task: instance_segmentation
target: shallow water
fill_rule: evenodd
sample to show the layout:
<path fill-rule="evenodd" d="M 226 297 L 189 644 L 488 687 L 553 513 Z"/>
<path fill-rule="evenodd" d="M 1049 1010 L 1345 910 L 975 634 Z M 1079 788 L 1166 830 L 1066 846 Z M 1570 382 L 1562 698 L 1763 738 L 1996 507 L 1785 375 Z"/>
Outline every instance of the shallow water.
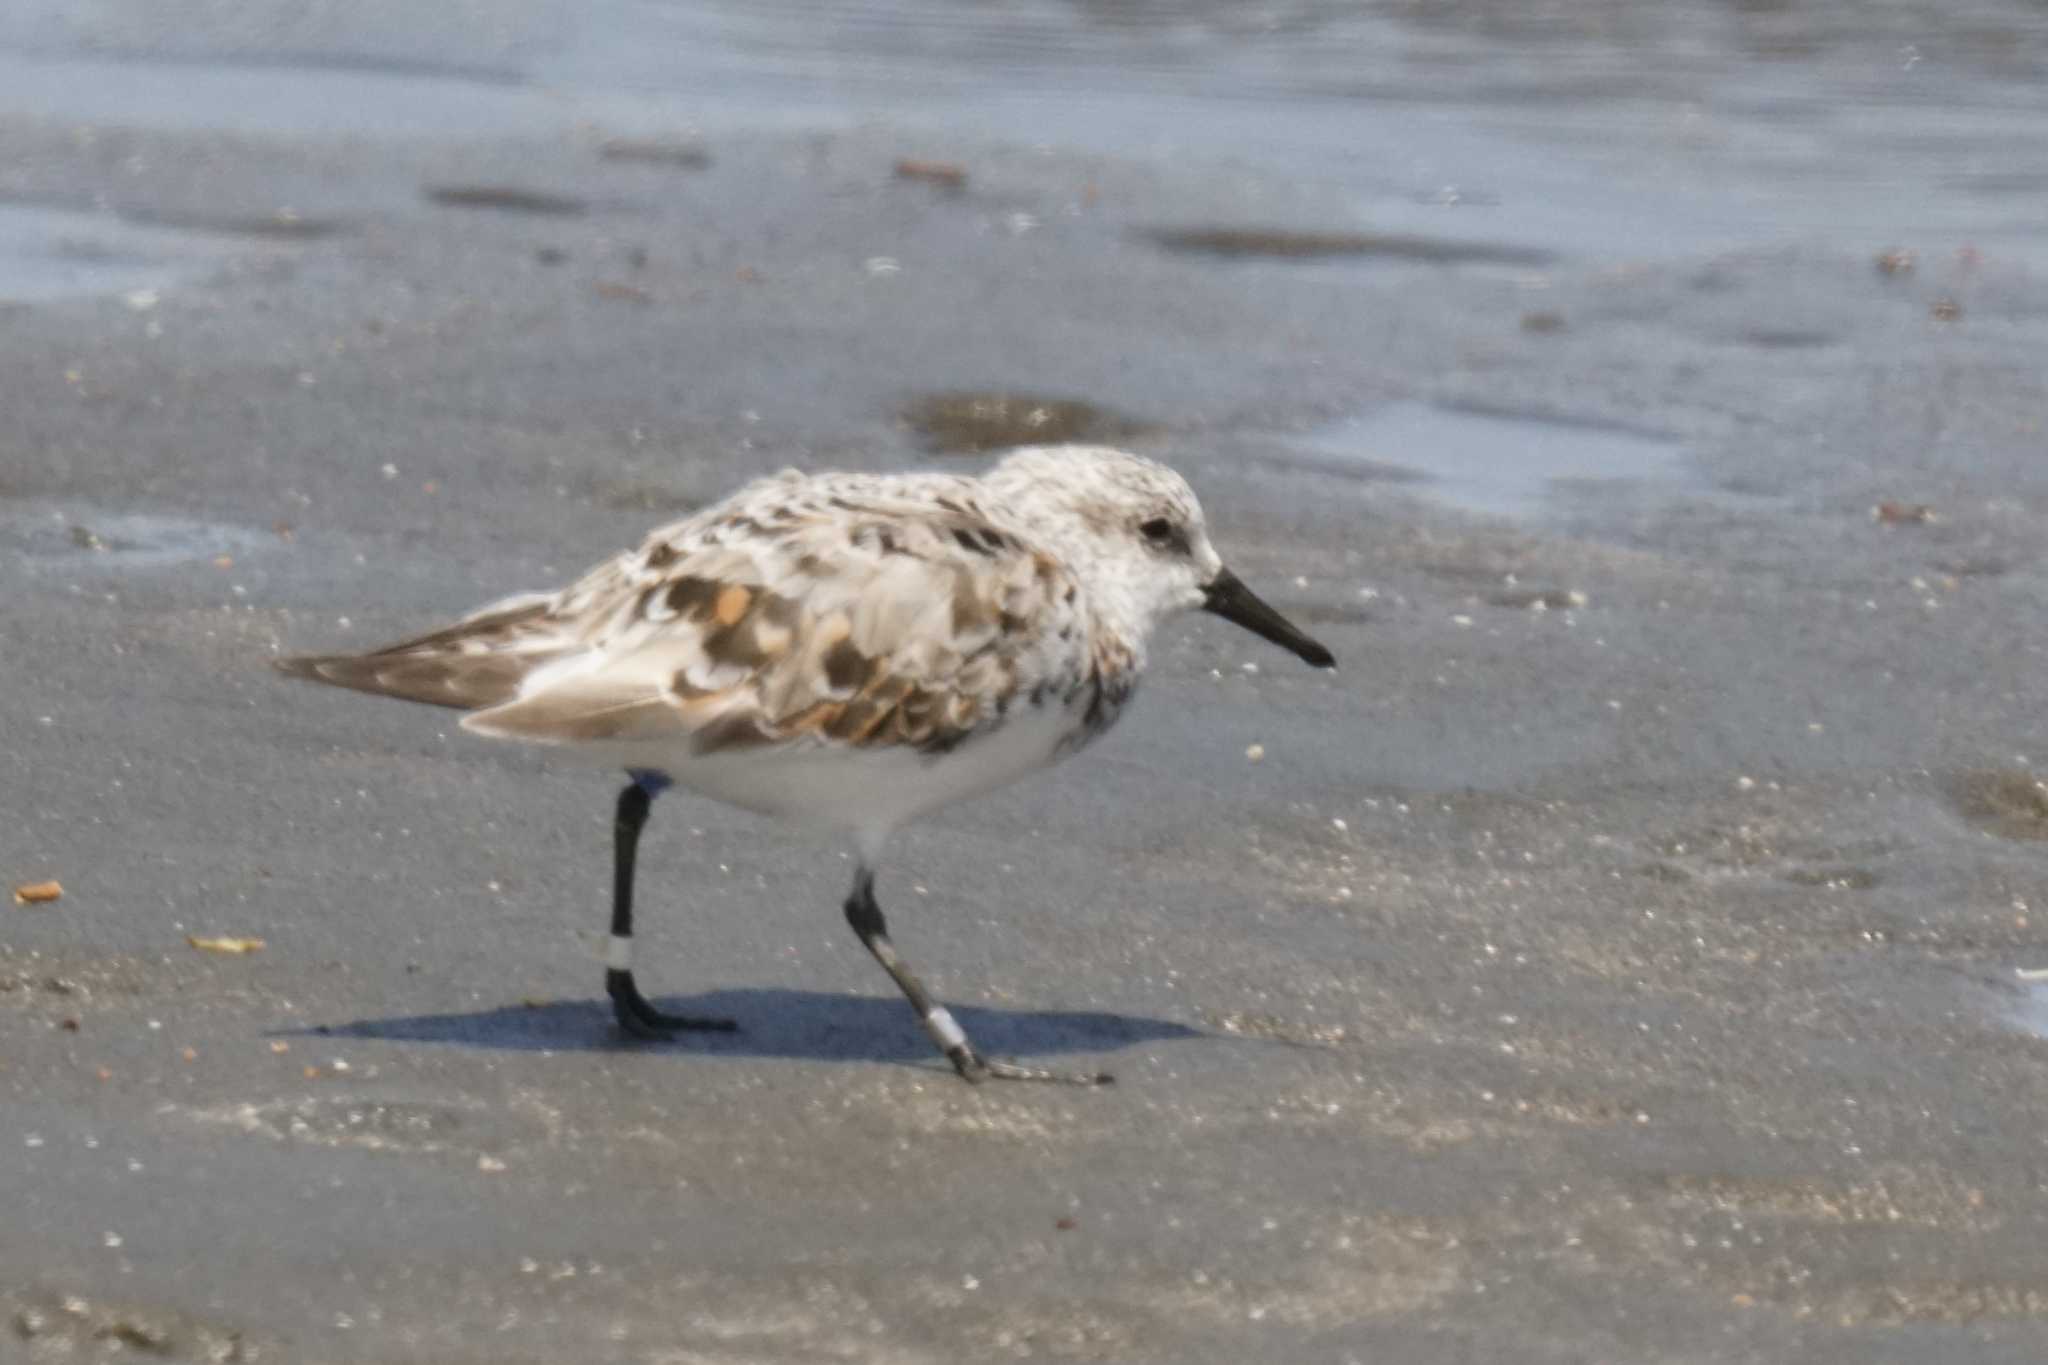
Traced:
<path fill-rule="evenodd" d="M 265 535 L 246 528 L 154 514 L 121 512 L 103 508 L 77 507 L 60 510 L 25 508 L 0 516 L 0 553 L 18 557 L 18 564 L 33 572 L 68 575 L 144 572 L 209 561 L 230 567 L 238 555 L 245 558 L 279 542 L 276 534 Z"/>
<path fill-rule="evenodd" d="M 500 7 L 485 26 L 393 5 L 309 9 L 290 18 L 168 11 L 132 0 L 91 9 L 35 0 L 0 18 L 0 113 L 96 123 L 318 137 L 468 138 L 598 127 L 620 133 L 852 127 L 880 119 L 941 141 L 970 137 L 1150 159 L 1222 158 L 1333 192 L 1337 215 L 1248 198 L 1232 223 L 1164 225 L 1181 234 L 1266 228 L 1380 238 L 1426 258 L 1432 242 L 1539 263 L 1550 253 L 1647 257 L 1801 242 L 1875 249 L 1909 237 L 1927 249 L 1965 245 L 2048 262 L 2048 117 L 2048 41 L 2034 9 L 1993 0 L 1957 7 L 1739 6 L 1727 11 L 1597 2 L 1535 12 L 1485 2 L 1412 9 L 1355 3 L 1282 3 L 1247 11 L 1211 4 L 953 6 L 917 0 L 791 5 L 653 3 L 595 11 L 546 0 Z"/>
<path fill-rule="evenodd" d="M 2048 984 L 2030 982 L 2023 985 L 2023 999 L 2014 1017 L 2021 1028 L 2038 1037 L 2048 1038 Z"/>
<path fill-rule="evenodd" d="M 34 205 L 0 203 L 0 301 L 23 303 L 75 294 L 126 294 L 137 311 L 148 311 L 163 288 L 201 277 L 231 259 L 232 252 L 215 237 L 171 227 L 149 227 L 123 222 L 107 214 Z"/>
<path fill-rule="evenodd" d="M 1353 469 L 1366 477 L 1415 482 L 1418 491 L 1466 511 L 1509 518 L 1536 518 L 1568 499 L 1576 503 L 1606 497 L 1711 491 L 1686 463 L 1679 442 L 1598 425 L 1531 415 L 1467 411 L 1420 403 L 1397 403 L 1324 431 L 1300 443 L 1306 463 L 1326 470 Z"/>

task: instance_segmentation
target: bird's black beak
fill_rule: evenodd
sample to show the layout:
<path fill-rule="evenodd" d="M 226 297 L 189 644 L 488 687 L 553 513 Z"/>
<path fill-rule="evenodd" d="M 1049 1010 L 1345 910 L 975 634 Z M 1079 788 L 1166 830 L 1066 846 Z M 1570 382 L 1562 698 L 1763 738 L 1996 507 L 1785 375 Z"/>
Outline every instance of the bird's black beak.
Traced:
<path fill-rule="evenodd" d="M 1205 586 L 1204 610 L 1220 616 L 1294 653 L 1314 667 L 1334 669 L 1336 660 L 1328 649 L 1305 634 L 1257 596 L 1226 568 Z"/>

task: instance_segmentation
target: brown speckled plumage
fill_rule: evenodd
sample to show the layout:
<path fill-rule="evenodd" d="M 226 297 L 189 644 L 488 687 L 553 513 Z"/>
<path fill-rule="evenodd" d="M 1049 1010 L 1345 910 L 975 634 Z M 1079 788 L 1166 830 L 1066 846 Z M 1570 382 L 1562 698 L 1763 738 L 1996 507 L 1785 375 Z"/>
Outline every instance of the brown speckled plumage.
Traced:
<path fill-rule="evenodd" d="M 465 726 L 482 733 L 548 743 L 685 739 L 700 754 L 803 742 L 944 752 L 1005 717 L 997 700 L 1035 691 L 1067 699 L 1088 687 L 1088 733 L 1100 732 L 1130 692 L 1133 653 L 1090 619 L 1074 572 L 983 508 L 973 480 L 948 476 L 784 476 L 752 485 L 725 502 L 652 533 L 640 547 L 604 563 L 558 594 L 488 608 L 458 625 L 363 655 L 287 659 L 285 671 L 355 689 L 470 710 Z"/>
<path fill-rule="evenodd" d="M 1165 465 L 1101 447 L 1045 447 L 1014 451 L 985 476 L 786 473 L 754 483 L 695 515 L 660 529 L 558 592 L 503 600 L 450 627 L 368 653 L 280 660 L 284 672 L 345 687 L 463 709 L 466 730 L 560 747 L 588 759 L 654 774 L 746 808 L 852 829 L 872 844 L 907 819 L 1023 775 L 1089 743 L 1116 723 L 1144 670 L 1148 637 L 1161 619 L 1227 595 L 1230 615 L 1320 663 L 1328 653 L 1289 627 L 1223 570 L 1189 486 Z"/>

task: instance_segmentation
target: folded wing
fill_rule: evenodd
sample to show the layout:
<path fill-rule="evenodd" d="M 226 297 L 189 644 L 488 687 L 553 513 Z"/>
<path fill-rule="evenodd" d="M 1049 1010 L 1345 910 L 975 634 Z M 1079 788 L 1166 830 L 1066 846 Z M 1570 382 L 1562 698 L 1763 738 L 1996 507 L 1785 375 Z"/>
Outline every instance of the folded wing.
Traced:
<path fill-rule="evenodd" d="M 553 594 L 538 594 L 509 599 L 484 608 L 456 625 L 361 655 L 302 656 L 275 660 L 275 666 L 285 674 L 378 695 L 468 710 L 499 705 L 516 697 L 523 680 L 537 667 L 577 647 L 562 638 L 548 610 Z"/>
<path fill-rule="evenodd" d="M 670 744 L 702 754 L 771 744 L 898 745 L 939 753 L 1003 717 L 1014 698 L 1072 693 L 1088 670 L 1088 645 L 1077 585 L 1056 561 L 965 505 L 837 499 L 830 508 L 800 503 L 742 514 L 717 510 L 660 532 L 554 597 L 503 602 L 453 627 L 366 655 L 284 661 L 285 671 L 357 689 L 471 709 L 463 726 L 481 733 L 542 743 L 637 742 Z"/>

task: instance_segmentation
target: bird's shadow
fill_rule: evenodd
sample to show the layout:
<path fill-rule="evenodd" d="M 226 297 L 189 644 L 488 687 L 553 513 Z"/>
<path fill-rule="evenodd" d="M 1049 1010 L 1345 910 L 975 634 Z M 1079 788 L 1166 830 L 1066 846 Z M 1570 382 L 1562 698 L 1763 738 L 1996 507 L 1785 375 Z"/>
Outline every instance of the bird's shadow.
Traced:
<path fill-rule="evenodd" d="M 732 1018 L 736 1032 L 684 1032 L 667 1042 L 628 1041 L 615 1025 L 608 1000 L 530 1002 L 466 1012 L 382 1017 L 282 1031 L 280 1036 L 346 1037 L 441 1044 L 502 1051 L 597 1051 L 623 1048 L 673 1050 L 710 1056 L 852 1061 L 928 1062 L 938 1055 L 903 999 L 776 988 L 722 989 L 652 1002 L 665 1012 Z M 957 1005 L 950 1010 L 984 1055 L 1021 1056 L 1108 1052 L 1144 1042 L 1210 1036 L 1205 1031 L 1171 1021 L 1100 1011 L 1023 1010 Z"/>

